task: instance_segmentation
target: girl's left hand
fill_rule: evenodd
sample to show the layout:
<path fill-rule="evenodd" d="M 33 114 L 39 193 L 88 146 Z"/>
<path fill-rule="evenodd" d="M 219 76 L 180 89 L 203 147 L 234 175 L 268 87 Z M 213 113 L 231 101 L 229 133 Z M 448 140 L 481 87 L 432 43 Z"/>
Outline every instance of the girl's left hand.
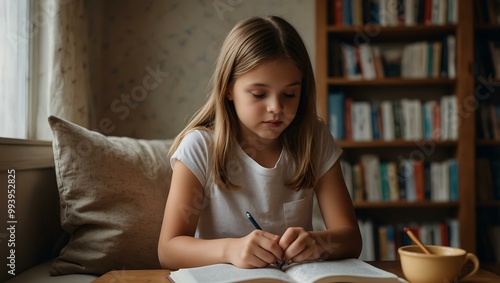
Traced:
<path fill-rule="evenodd" d="M 312 260 L 316 260 L 320 258 L 322 253 L 322 248 L 313 235 L 308 231 L 301 227 L 289 227 L 285 232 L 281 238 L 280 237 L 279 245 L 284 252 L 286 262 L 290 261 L 295 262 L 300 262 Z"/>

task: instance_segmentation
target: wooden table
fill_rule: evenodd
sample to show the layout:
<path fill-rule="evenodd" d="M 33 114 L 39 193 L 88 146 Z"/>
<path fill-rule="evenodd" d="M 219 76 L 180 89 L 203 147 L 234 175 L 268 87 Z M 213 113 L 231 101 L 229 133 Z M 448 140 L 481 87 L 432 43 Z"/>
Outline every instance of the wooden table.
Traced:
<path fill-rule="evenodd" d="M 500 277 L 494 273 L 493 273 L 482 268 L 480 268 L 474 275 L 466 279 L 460 281 L 460 283 L 486 282 L 491 283 L 496 283 L 500 282 Z M 402 271 L 401 266 L 399 261 L 378 261 L 374 262 L 367 262 L 374 266 L 392 273 L 396 274 L 398 277 L 405 278 Z M 466 263 L 462 271 L 465 272 L 472 270 L 472 264 Z"/>
<path fill-rule="evenodd" d="M 143 283 L 170 282 L 165 278 L 170 272 L 167 270 L 118 270 L 114 271 L 111 271 L 105 274 L 94 281 L 96 283 Z M 467 279 L 460 281 L 462 283 L 471 283 L 475 282 L 488 283 L 500 282 L 500 277 L 493 273 L 483 269 L 479 269 L 477 273 L 473 276 Z M 367 262 L 376 267 L 395 274 L 402 278 L 404 278 L 399 261 L 378 261 L 374 262 Z"/>

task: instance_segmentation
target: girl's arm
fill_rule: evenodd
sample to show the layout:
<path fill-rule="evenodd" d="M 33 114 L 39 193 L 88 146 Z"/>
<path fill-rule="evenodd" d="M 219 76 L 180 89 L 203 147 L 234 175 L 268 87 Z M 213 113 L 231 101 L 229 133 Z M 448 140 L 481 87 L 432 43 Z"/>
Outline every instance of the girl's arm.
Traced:
<path fill-rule="evenodd" d="M 174 167 L 169 195 L 167 199 L 158 247 L 159 260 L 162 267 L 172 270 L 218 263 L 231 263 L 242 268 L 263 267 L 282 257 L 282 250 L 278 245 L 279 237 L 267 232 L 256 230 L 242 238 L 232 238 L 205 240 L 194 238 L 200 212 L 203 205 L 203 187 L 197 178 L 185 164 L 177 160 Z"/>
<path fill-rule="evenodd" d="M 296 262 L 307 260 L 326 259 L 357 258 L 361 252 L 362 242 L 357 220 L 351 200 L 343 178 L 339 161 L 337 161 L 328 172 L 323 175 L 319 180 L 315 191 L 320 209 L 327 229 L 323 231 L 306 231 L 302 228 L 297 227 L 289 228 L 280 239 L 280 247 L 284 250 L 286 259 Z"/>

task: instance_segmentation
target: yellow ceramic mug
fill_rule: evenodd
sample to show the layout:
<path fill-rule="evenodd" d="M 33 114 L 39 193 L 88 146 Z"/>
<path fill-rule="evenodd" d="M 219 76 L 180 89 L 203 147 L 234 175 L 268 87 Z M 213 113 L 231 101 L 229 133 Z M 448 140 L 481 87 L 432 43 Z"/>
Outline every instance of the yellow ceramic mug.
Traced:
<path fill-rule="evenodd" d="M 398 248 L 403 273 L 408 281 L 412 283 L 435 283 L 454 282 L 455 279 L 461 280 L 474 274 L 479 269 L 479 261 L 475 254 L 469 253 L 462 249 L 443 246 L 426 245 L 431 254 L 425 254 L 417 245 L 411 245 Z M 474 265 L 473 270 L 468 273 L 458 277 L 463 266 L 469 259 Z"/>

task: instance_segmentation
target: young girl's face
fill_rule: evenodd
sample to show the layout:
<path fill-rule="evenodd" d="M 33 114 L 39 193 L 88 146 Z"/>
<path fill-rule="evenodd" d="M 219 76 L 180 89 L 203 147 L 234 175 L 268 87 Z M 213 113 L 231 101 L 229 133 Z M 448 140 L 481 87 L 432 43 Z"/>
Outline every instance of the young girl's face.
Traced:
<path fill-rule="evenodd" d="M 239 121 L 239 141 L 250 141 L 256 137 L 263 140 L 272 141 L 278 138 L 279 136 L 293 120 L 298 109 L 301 92 L 301 83 L 302 75 L 299 69 L 289 60 L 283 57 L 281 57 L 273 61 L 266 62 L 258 66 L 236 79 L 228 95 L 228 99 L 233 101 L 234 105 Z"/>

